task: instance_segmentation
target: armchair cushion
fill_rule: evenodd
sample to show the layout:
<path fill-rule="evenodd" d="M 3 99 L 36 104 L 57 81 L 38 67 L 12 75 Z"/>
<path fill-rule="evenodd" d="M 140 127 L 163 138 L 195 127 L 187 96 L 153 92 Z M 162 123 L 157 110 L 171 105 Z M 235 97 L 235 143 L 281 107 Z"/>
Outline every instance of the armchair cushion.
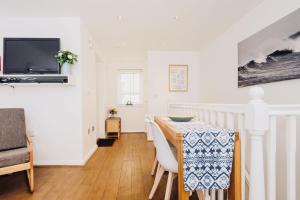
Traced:
<path fill-rule="evenodd" d="M 0 154 L 0 168 L 24 163 L 29 162 L 29 152 L 28 148 L 20 148 L 16 149 L 4 151 L 1 151 Z"/>
<path fill-rule="evenodd" d="M 24 113 L 24 109 L 16 108 L 10 108 L 6 109 L 0 109 L 0 151 L 26 147 L 27 146 L 26 137 L 25 117 Z"/>

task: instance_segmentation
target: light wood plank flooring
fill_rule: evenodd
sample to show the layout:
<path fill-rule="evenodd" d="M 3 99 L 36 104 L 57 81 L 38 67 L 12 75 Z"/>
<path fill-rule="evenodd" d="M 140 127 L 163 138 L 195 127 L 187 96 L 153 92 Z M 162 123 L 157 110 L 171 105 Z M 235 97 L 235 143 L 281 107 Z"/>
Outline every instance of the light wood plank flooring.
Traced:
<path fill-rule="evenodd" d="M 35 192 L 32 194 L 28 191 L 27 182 L 24 171 L 10 175 L 0 176 L 0 199 L 3 200 L 92 200 L 142 200 L 147 199 L 148 195 L 153 183 L 154 179 L 150 174 L 151 169 L 154 157 L 154 150 L 152 142 L 147 142 L 145 134 L 140 133 L 127 133 L 122 135 L 120 140 L 116 141 L 113 147 L 98 148 L 96 152 L 84 167 L 35 167 Z M 153 199 L 158 200 L 163 199 L 166 186 L 166 181 L 167 175 L 166 173 Z M 171 199 L 177 199 L 177 179 L 173 185 Z M 194 192 L 190 199 L 198 199 Z"/>

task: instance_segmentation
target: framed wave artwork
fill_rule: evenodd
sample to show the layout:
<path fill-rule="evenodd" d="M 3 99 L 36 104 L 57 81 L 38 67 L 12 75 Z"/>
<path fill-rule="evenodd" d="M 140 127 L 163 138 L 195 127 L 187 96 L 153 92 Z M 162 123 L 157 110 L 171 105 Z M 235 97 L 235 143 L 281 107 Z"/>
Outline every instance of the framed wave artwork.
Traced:
<path fill-rule="evenodd" d="M 296 79 L 300 78 L 300 25 L 299 21 L 300 17 L 300 9 L 297 10 L 246 39 L 242 41 L 238 44 L 238 86 L 241 87 L 287 80 Z"/>

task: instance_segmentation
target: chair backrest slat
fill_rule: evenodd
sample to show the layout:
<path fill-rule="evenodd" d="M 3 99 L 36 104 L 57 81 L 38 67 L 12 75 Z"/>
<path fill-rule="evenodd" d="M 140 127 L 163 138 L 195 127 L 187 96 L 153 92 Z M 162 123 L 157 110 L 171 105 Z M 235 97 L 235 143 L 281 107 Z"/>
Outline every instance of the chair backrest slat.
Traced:
<path fill-rule="evenodd" d="M 26 135 L 25 118 L 24 109 L 18 108 L 8 108 L 4 109 L 0 109 L 0 151 L 26 147 L 27 145 L 26 139 Z"/>

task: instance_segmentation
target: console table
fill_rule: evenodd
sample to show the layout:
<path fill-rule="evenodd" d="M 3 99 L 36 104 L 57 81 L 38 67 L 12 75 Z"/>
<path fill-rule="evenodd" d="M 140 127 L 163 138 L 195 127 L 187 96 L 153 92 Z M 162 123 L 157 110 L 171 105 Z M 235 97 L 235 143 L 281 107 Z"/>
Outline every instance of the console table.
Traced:
<path fill-rule="evenodd" d="M 121 118 L 119 117 L 109 117 L 111 118 L 107 118 L 105 122 L 105 129 L 106 137 L 109 138 L 119 138 L 121 133 Z"/>

